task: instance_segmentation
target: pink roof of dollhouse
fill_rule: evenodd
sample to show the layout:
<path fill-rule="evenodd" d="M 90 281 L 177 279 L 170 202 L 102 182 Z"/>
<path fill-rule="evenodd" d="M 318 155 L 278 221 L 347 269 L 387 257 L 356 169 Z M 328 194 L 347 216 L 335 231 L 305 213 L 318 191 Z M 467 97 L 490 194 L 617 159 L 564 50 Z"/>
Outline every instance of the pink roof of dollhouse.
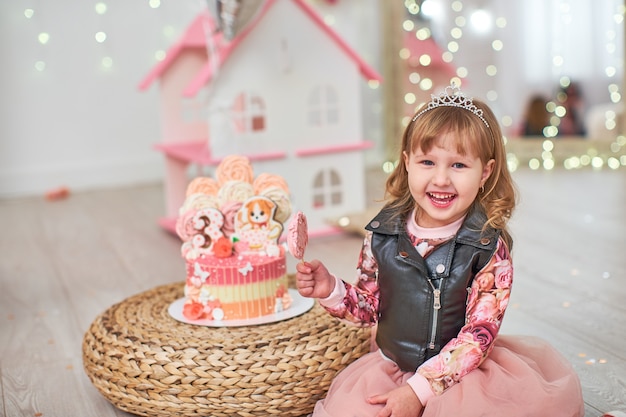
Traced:
<path fill-rule="evenodd" d="M 178 57 L 183 50 L 187 48 L 206 48 L 206 35 L 207 31 L 213 31 L 215 27 L 215 23 L 208 13 L 198 14 L 178 41 L 168 49 L 165 59 L 161 61 L 155 66 L 150 71 L 139 84 L 139 89 L 144 90 L 150 87 L 151 84 L 163 74 Z"/>
<path fill-rule="evenodd" d="M 236 48 L 241 41 L 246 37 L 277 0 L 267 0 L 258 14 L 251 23 L 246 26 L 238 35 L 229 42 L 224 42 L 222 33 L 218 31 L 212 35 L 212 42 L 216 47 L 213 57 L 214 61 L 209 60 L 182 93 L 186 96 L 193 97 L 207 83 L 212 79 L 216 65 L 221 66 Z M 152 69 L 141 82 L 139 86 L 141 90 L 147 89 L 153 81 L 159 78 L 176 59 L 182 50 L 189 47 L 207 47 L 206 31 L 215 27 L 214 19 L 206 12 L 197 16 L 179 41 L 168 50 L 167 57 Z M 325 33 L 336 43 L 345 54 L 357 64 L 362 75 L 369 80 L 382 81 L 382 77 L 357 54 L 341 37 L 326 24 L 313 8 L 303 0 L 291 0 Z"/>
<path fill-rule="evenodd" d="M 440 68 L 450 76 L 456 75 L 456 70 L 454 66 L 444 61 L 442 56 L 443 52 L 441 48 L 436 44 L 432 37 L 424 40 L 421 40 L 416 37 L 414 32 L 406 32 L 404 40 L 404 45 L 411 53 L 412 59 L 409 59 L 409 65 L 416 67 L 419 66 L 419 57 L 422 55 L 428 55 L 432 58 L 429 66 L 433 68 Z"/>

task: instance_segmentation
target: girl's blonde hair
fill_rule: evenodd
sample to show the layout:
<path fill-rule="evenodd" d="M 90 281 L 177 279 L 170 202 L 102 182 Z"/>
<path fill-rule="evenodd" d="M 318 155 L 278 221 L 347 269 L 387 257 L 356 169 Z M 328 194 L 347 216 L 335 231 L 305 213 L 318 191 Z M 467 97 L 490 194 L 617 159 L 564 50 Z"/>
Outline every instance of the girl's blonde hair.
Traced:
<path fill-rule="evenodd" d="M 482 207 L 487 217 L 487 221 L 484 227 L 490 226 L 501 230 L 505 242 L 512 248 L 512 239 L 506 225 L 514 210 L 517 198 L 516 189 L 507 166 L 505 149 L 501 129 L 491 109 L 483 102 L 475 99 L 473 103 L 478 109 L 482 109 L 484 121 L 475 114 L 465 108 L 450 106 L 440 106 L 419 114 L 423 107 L 415 113 L 420 115 L 409 123 L 403 134 L 398 164 L 386 181 L 386 192 L 387 206 L 395 209 L 397 215 L 408 216 L 416 206 L 408 185 L 408 174 L 404 165 L 403 152 L 408 155 L 418 148 L 426 152 L 436 145 L 441 135 L 450 132 L 457 140 L 456 144 L 457 150 L 461 155 L 473 155 L 479 157 L 484 166 L 489 160 L 494 159 L 493 170 L 473 203 Z"/>

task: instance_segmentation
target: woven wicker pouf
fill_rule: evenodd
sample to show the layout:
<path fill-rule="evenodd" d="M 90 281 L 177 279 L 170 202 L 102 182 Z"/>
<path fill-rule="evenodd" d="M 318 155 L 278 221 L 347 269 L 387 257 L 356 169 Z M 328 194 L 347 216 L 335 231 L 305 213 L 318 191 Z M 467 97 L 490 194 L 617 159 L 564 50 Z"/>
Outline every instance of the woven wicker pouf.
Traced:
<path fill-rule="evenodd" d="M 169 316 L 167 309 L 172 302 L 183 296 L 183 282 L 157 287 L 129 298 L 109 308 L 95 319 L 83 338 L 83 363 L 87 375 L 102 395 L 118 408 L 134 414 L 146 416 L 204 416 L 223 417 L 246 416 L 302 416 L 311 412 L 316 401 L 323 398 L 336 374 L 353 361 L 369 351 L 369 330 L 345 324 L 332 317 L 316 303 L 312 309 L 300 316 L 280 322 L 256 326 L 211 328 L 180 323 Z"/>

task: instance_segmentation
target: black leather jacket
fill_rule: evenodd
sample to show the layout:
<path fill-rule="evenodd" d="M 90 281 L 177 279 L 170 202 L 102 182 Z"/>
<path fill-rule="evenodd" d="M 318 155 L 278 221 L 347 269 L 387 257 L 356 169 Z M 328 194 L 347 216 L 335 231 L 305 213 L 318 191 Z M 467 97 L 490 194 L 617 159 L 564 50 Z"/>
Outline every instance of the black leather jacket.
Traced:
<path fill-rule="evenodd" d="M 482 210 L 475 208 L 469 212 L 455 238 L 439 246 L 424 259 L 410 242 L 406 228 L 407 218 L 391 219 L 391 212 L 385 207 L 365 228 L 372 232 L 372 252 L 378 264 L 378 280 L 380 291 L 379 317 L 376 341 L 379 347 L 386 356 L 396 362 L 403 371 L 415 371 L 424 361 L 437 354 L 445 344 L 458 335 L 465 322 L 466 306 L 469 288 L 475 275 L 487 264 L 495 252 L 500 232 L 490 228 L 481 233 L 486 217 Z"/>

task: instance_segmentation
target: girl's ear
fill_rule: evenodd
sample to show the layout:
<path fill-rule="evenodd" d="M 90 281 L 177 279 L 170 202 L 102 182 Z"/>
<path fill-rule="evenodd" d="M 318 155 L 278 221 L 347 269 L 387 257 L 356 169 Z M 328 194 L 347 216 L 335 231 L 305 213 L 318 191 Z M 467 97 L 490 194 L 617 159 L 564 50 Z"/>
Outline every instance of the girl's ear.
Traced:
<path fill-rule="evenodd" d="M 408 171 L 408 166 L 409 156 L 406 151 L 403 151 L 402 153 L 403 157 L 403 161 L 404 165 L 406 171 Z"/>
<path fill-rule="evenodd" d="M 484 167 L 483 170 L 481 178 L 481 185 L 483 186 L 490 176 L 492 174 L 495 163 L 495 159 L 490 159 Z"/>

